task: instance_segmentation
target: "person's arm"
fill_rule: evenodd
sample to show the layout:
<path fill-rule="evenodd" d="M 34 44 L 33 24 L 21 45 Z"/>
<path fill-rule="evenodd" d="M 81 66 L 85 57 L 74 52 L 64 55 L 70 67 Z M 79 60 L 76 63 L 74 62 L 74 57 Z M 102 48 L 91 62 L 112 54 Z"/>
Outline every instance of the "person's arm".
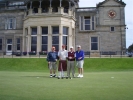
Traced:
<path fill-rule="evenodd" d="M 75 58 L 75 52 L 73 52 L 74 56 L 73 55 L 72 60 L 76 59 Z"/>
<path fill-rule="evenodd" d="M 58 51 L 58 58 L 60 61 L 60 51 Z"/>
<path fill-rule="evenodd" d="M 48 51 L 47 58 L 48 63 L 49 61 L 49 53 Z"/>
<path fill-rule="evenodd" d="M 56 59 L 59 60 L 58 53 L 57 51 L 56 54 Z"/>
<path fill-rule="evenodd" d="M 83 53 L 83 60 L 85 56 L 84 50 Z"/>
<path fill-rule="evenodd" d="M 81 53 L 80 57 L 78 59 L 80 60 L 84 58 L 84 51 L 80 51 Z"/>
<path fill-rule="evenodd" d="M 84 57 L 84 51 L 82 51 L 80 59 L 83 59 Z"/>
<path fill-rule="evenodd" d="M 76 51 L 75 53 L 75 59 L 76 57 Z"/>
<path fill-rule="evenodd" d="M 68 51 L 66 49 L 66 59 L 68 59 Z"/>

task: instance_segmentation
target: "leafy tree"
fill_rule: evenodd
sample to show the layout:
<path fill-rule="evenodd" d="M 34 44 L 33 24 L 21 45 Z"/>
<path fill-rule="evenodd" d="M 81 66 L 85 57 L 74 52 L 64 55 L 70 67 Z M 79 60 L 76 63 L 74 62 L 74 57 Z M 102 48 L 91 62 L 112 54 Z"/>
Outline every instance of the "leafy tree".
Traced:
<path fill-rule="evenodd" d="M 133 44 L 128 47 L 128 52 L 133 52 Z"/>

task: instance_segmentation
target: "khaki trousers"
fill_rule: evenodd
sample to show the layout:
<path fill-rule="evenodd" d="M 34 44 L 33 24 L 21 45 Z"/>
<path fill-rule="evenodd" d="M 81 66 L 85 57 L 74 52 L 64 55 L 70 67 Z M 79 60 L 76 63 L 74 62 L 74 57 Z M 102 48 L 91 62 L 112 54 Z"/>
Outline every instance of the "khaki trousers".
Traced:
<path fill-rule="evenodd" d="M 74 77 L 75 71 L 75 61 L 68 61 L 67 64 L 67 76 L 70 77 L 70 73 L 72 73 L 72 77 Z"/>

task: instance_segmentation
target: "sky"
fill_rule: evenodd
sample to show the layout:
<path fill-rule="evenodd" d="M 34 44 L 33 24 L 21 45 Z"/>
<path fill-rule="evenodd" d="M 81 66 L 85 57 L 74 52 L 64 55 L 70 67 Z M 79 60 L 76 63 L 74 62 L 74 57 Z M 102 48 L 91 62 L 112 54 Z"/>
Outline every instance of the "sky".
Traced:
<path fill-rule="evenodd" d="M 129 29 L 126 29 L 126 48 L 128 48 L 132 43 L 133 45 L 133 0 L 121 0 L 126 3 L 125 12 L 125 22 L 126 20 L 125 24 L 128 26 L 125 26 Z M 79 7 L 96 7 L 96 4 L 100 3 L 98 2 L 102 2 L 105 0 L 79 0 L 80 2 L 79 3 Z"/>

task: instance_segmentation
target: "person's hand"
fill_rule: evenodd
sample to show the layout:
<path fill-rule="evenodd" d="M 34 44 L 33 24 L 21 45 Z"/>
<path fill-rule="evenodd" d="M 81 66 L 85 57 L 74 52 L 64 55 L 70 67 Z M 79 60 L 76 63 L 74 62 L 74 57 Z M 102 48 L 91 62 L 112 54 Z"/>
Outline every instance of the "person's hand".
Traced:
<path fill-rule="evenodd" d="M 57 62 L 57 59 L 54 60 Z"/>
<path fill-rule="evenodd" d="M 78 60 L 81 60 L 82 58 L 83 57 L 79 57 Z"/>
<path fill-rule="evenodd" d="M 72 59 L 72 57 L 69 57 L 69 59 Z"/>

